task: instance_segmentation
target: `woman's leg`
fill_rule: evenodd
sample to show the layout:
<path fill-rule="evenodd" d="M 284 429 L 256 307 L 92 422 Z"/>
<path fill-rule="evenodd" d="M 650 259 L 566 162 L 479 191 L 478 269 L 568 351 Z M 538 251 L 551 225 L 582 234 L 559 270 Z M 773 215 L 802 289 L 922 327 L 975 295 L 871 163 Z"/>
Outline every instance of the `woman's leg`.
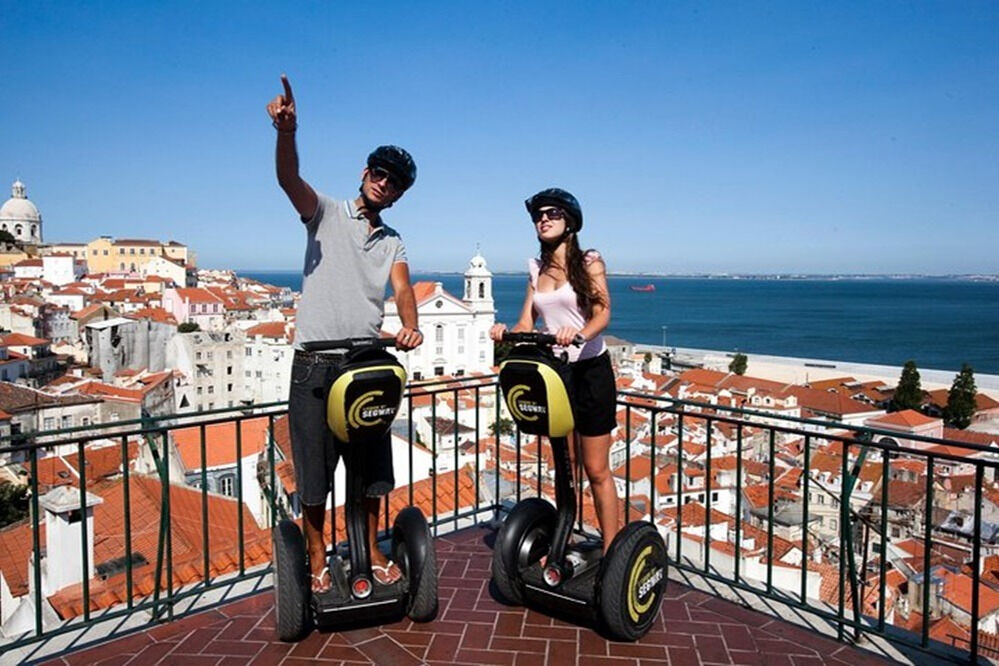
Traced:
<path fill-rule="evenodd" d="M 618 531 L 618 497 L 616 487 L 609 466 L 609 453 L 611 445 L 611 434 L 595 436 L 582 436 L 575 434 L 581 444 L 583 465 L 590 483 L 598 520 L 603 538 L 603 549 L 605 554 Z"/>

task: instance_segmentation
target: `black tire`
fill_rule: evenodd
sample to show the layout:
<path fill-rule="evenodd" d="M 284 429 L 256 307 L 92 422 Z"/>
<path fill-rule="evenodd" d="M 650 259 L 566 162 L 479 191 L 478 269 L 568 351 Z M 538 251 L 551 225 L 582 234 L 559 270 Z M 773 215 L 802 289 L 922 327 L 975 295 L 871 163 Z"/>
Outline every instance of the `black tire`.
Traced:
<path fill-rule="evenodd" d="M 409 581 L 409 596 L 406 612 L 408 617 L 416 622 L 429 622 L 435 618 L 439 608 L 437 588 L 436 556 L 434 545 L 427 522 L 421 511 L 415 507 L 408 507 L 399 513 L 394 523 L 392 548 L 393 558 Z"/>
<path fill-rule="evenodd" d="M 297 524 L 289 520 L 281 520 L 273 530 L 274 589 L 277 631 L 280 640 L 291 642 L 300 640 L 310 629 L 308 570 L 306 559 L 305 540 Z"/>
<path fill-rule="evenodd" d="M 632 522 L 617 534 L 601 564 L 600 578 L 597 584 L 599 616 L 601 622 L 609 635 L 616 640 L 635 641 L 648 631 L 659 614 L 668 573 L 666 548 L 662 538 L 653 524 L 648 522 Z"/>
<path fill-rule="evenodd" d="M 551 504 L 541 498 L 531 498 L 517 503 L 499 530 L 494 544 L 492 563 L 492 577 L 501 596 L 509 602 L 522 605 L 524 600 L 521 572 L 528 566 L 537 561 L 548 552 L 555 527 L 557 511 Z"/>

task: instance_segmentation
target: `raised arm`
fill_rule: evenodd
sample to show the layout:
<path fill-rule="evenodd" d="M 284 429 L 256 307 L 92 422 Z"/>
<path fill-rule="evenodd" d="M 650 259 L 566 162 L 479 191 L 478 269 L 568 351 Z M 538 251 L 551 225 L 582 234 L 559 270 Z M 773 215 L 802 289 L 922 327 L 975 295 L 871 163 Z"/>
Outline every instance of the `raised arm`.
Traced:
<path fill-rule="evenodd" d="M 276 168 L 278 182 L 301 217 L 309 220 L 315 215 L 318 205 L 318 198 L 314 190 L 299 174 L 299 163 L 295 139 L 297 127 L 297 116 L 292 89 L 287 76 L 282 74 L 281 78 L 284 89 L 284 95 L 278 94 L 267 106 L 267 111 L 277 132 L 276 153 Z"/>

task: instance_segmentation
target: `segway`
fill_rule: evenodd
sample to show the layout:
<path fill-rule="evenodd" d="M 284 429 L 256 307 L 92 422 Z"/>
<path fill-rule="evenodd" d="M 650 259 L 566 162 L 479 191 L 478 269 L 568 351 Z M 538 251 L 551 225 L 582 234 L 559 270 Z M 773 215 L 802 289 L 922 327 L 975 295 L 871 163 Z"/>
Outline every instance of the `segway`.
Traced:
<path fill-rule="evenodd" d="M 400 512 L 394 522 L 391 539 L 391 557 L 403 571 L 401 579 L 390 585 L 375 584 L 372 576 L 359 449 L 369 443 L 379 441 L 390 428 L 402 398 L 407 377 L 402 365 L 384 348 L 394 345 L 394 339 L 356 338 L 303 344 L 305 351 L 347 350 L 342 367 L 329 389 L 327 401 L 327 422 L 335 437 L 346 444 L 343 448 L 346 483 L 347 562 L 342 556 L 343 548 L 333 547 L 328 564 L 333 587 L 320 595 L 311 591 L 305 539 L 298 525 L 289 519 L 281 520 L 273 530 L 274 586 L 278 635 L 283 641 L 297 641 L 317 625 L 375 624 L 408 615 L 413 621 L 424 622 L 433 619 L 438 609 L 436 562 L 434 546 L 426 519 L 418 508 L 410 506 Z"/>
<path fill-rule="evenodd" d="M 653 522 L 632 521 L 616 535 L 604 557 L 600 541 L 586 536 L 573 540 L 573 526 L 577 505 L 567 437 L 575 426 L 568 393 L 568 363 L 552 354 L 554 336 L 536 333 L 504 333 L 503 340 L 518 343 L 500 366 L 500 383 L 507 407 L 522 432 L 548 437 L 554 456 L 556 508 L 542 498 L 529 498 L 516 504 L 499 530 L 493 550 L 492 577 L 501 595 L 513 603 L 524 604 L 602 627 L 612 639 L 634 641 L 647 633 L 659 612 L 667 576 L 667 557 L 665 545 Z M 539 562 L 546 555 L 545 567 Z"/>

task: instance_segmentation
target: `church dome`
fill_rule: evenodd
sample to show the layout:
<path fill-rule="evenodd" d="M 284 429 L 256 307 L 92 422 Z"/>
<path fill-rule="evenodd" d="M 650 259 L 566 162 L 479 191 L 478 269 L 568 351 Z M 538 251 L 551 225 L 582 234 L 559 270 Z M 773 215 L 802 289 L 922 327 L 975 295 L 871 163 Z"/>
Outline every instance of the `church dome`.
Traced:
<path fill-rule="evenodd" d="M 41 216 L 36 206 L 26 196 L 25 185 L 18 180 L 13 183 L 11 198 L 6 201 L 0 209 L 0 222 L 10 223 L 18 223 L 37 224 L 41 222 Z"/>

